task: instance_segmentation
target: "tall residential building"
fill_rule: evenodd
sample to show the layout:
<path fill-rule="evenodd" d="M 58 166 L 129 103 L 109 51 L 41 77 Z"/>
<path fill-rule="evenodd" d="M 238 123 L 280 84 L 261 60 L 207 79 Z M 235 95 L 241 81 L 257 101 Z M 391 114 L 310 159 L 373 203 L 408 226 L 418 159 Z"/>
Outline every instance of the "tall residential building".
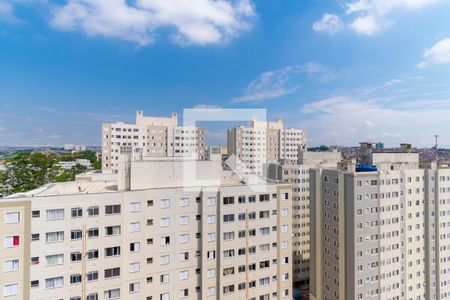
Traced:
<path fill-rule="evenodd" d="M 254 120 L 251 121 L 250 127 L 240 126 L 228 130 L 228 156 L 234 156 L 234 163 L 231 167 L 244 175 L 264 175 L 268 164 L 272 162 L 277 162 L 281 160 L 297 161 L 299 148 L 306 149 L 306 134 L 304 130 L 292 128 L 285 128 L 282 120 L 278 117 L 275 122 L 269 122 Z"/>
<path fill-rule="evenodd" d="M 1 248 L 0 259 L 3 267 L 0 271 L 0 294 L 2 298 L 14 300 L 43 299 L 85 300 L 112 299 L 160 300 L 181 299 L 244 299 L 259 300 L 292 298 L 291 202 L 292 190 L 291 185 L 263 182 L 253 187 L 231 177 L 223 177 L 220 161 L 199 161 L 171 158 L 154 158 L 143 161 L 120 162 L 117 174 L 95 174 L 79 176 L 75 182 L 50 184 L 29 192 L 0 199 Z M 195 179 L 191 176 L 194 167 Z"/>
<path fill-rule="evenodd" d="M 450 168 L 433 162 L 419 163 L 419 154 L 413 152 L 410 145 L 404 143 L 399 151 L 377 151 L 372 148 L 372 144 L 363 143 L 361 149 L 361 165 L 351 161 L 339 163 L 338 169 L 318 168 L 310 171 L 311 221 L 311 298 L 323 300 L 384 299 L 389 300 L 446 299 L 450 297 Z"/>
<path fill-rule="evenodd" d="M 293 243 L 292 247 L 293 253 L 293 282 L 301 285 L 309 283 L 310 253 L 310 207 L 309 184 L 309 170 L 312 168 L 336 168 L 337 164 L 341 159 L 341 153 L 336 150 L 321 152 L 311 152 L 300 150 L 298 157 L 298 162 L 286 161 L 270 164 L 268 170 L 268 178 L 283 182 L 290 183 L 293 188 L 292 205 Z"/>
<path fill-rule="evenodd" d="M 137 111 L 135 124 L 125 124 L 121 122 L 113 123 L 103 124 L 102 129 L 102 170 L 107 171 L 118 172 L 119 156 L 126 153 L 133 160 L 140 160 L 147 157 L 189 157 L 199 159 L 204 159 L 204 129 L 193 126 L 179 126 L 177 114 L 173 112 L 170 118 L 160 117 L 152 117 L 144 116 L 142 111 Z"/>

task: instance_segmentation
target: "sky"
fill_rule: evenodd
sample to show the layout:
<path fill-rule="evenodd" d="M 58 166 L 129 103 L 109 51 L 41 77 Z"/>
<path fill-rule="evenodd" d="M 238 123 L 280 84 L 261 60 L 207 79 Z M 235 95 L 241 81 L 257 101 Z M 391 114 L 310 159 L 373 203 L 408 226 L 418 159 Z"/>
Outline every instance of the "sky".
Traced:
<path fill-rule="evenodd" d="M 0 0 L 0 146 L 53 145 L 73 144 L 100 145 L 101 124 L 107 122 L 133 122 L 136 110 L 143 110 L 146 115 L 169 116 L 171 112 L 183 113 L 186 108 L 265 108 L 269 119 L 282 118 L 288 127 L 304 128 L 307 132 L 309 145 L 356 145 L 362 141 L 382 141 L 388 146 L 395 146 L 402 142 L 409 142 L 418 147 L 432 147 L 436 133 L 441 146 L 450 148 L 450 0 L 228 0 Z M 219 125 L 207 128 L 207 142 L 211 144 L 226 144 L 226 135 Z"/>

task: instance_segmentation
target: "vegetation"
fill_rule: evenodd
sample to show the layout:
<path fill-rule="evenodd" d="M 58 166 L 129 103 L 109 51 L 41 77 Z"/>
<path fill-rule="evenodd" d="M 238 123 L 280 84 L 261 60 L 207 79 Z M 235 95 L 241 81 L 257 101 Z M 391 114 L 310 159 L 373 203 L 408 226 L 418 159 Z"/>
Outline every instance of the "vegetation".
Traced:
<path fill-rule="evenodd" d="M 97 160 L 96 153 L 92 151 L 85 151 L 72 154 L 50 154 L 23 152 L 7 159 L 5 165 L 6 171 L 0 171 L 0 195 L 4 196 L 15 193 L 28 191 L 34 189 L 51 182 L 62 182 L 74 180 L 76 175 L 87 171 L 86 167 L 78 164 L 67 170 L 62 169 L 57 163 L 61 161 L 72 161 L 76 159 L 87 159 L 91 162 L 93 169 L 100 169 L 101 165 Z"/>
<path fill-rule="evenodd" d="M 329 151 L 329 147 L 322 145 L 318 147 L 316 147 L 308 148 L 308 151 L 315 152 L 322 152 Z"/>

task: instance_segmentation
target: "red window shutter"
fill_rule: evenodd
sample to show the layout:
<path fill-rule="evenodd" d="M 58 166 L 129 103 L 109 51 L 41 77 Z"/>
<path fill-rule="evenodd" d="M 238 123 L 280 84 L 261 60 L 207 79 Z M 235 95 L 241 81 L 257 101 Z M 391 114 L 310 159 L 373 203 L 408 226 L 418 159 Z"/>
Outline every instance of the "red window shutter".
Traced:
<path fill-rule="evenodd" d="M 13 236 L 13 246 L 19 246 L 20 242 L 20 240 L 19 236 Z"/>

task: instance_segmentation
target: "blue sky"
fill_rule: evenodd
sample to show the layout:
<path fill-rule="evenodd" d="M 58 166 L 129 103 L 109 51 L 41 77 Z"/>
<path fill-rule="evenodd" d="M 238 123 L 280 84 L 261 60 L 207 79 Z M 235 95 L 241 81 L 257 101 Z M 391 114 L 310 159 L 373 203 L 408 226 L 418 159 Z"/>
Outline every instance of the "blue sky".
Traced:
<path fill-rule="evenodd" d="M 450 2 L 446 0 L 280 0 L 276 1 L 252 0 L 215 1 L 209 0 L 0 0 L 0 145 L 61 145 L 67 143 L 99 145 L 101 122 L 133 121 L 135 110 L 142 109 L 147 115 L 169 115 L 173 110 L 181 114 L 184 108 L 201 107 L 245 108 L 267 108 L 269 118 L 282 117 L 287 126 L 306 128 L 310 145 L 328 144 L 353 145 L 363 140 L 382 141 L 391 146 L 409 141 L 418 146 L 432 146 L 435 134 L 440 134 L 440 145 L 450 146 Z M 225 143 L 225 133 L 214 126 L 208 129 L 208 142 Z"/>

